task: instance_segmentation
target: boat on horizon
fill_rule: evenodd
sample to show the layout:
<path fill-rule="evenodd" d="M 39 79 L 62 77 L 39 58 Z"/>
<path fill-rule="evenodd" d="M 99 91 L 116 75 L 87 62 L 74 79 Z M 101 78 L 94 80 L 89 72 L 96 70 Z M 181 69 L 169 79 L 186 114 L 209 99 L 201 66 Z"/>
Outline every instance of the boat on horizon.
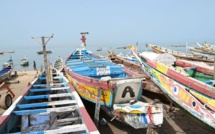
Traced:
<path fill-rule="evenodd" d="M 141 101 L 142 95 L 142 88 L 145 78 L 141 76 L 136 77 L 136 75 L 132 76 L 133 72 L 127 70 L 121 65 L 113 63 L 109 60 L 100 57 L 96 54 L 86 49 L 85 34 L 89 33 L 84 32 L 81 39 L 82 41 L 82 47 L 78 48 L 71 52 L 65 62 L 64 71 L 68 79 L 72 84 L 82 98 L 90 102 L 95 104 L 97 111 L 95 111 L 95 124 L 97 125 L 99 118 L 98 112 L 100 108 L 104 110 L 107 114 L 114 118 L 111 120 L 116 119 L 122 122 L 131 126 L 136 129 L 141 128 L 157 128 L 161 126 L 163 122 L 163 107 L 161 104 L 153 103 L 149 103 Z"/>
<path fill-rule="evenodd" d="M 9 66 L 9 65 L 13 66 L 13 60 L 11 55 L 10 58 L 8 61 L 4 62 L 2 66 L 4 67 L 2 68 Z"/>
<path fill-rule="evenodd" d="M 200 55 L 202 56 L 191 53 L 187 53 L 173 50 L 167 48 L 152 44 L 147 44 L 152 50 L 154 52 L 159 54 L 166 53 L 172 54 L 174 56 L 178 59 L 183 59 L 195 61 L 200 61 L 204 62 L 213 63 L 214 61 L 215 60 L 211 57 Z M 188 47 L 186 48 L 190 50 L 190 47 Z"/>
<path fill-rule="evenodd" d="M 28 66 L 29 64 L 29 62 L 27 58 L 25 56 L 21 61 L 20 65 L 23 66 Z"/>
<path fill-rule="evenodd" d="M 53 67 L 49 66 L 46 71 L 44 70 L 37 75 L 36 77 L 24 91 L 14 102 L 0 117 L 0 134 L 7 133 L 54 133 L 92 133 L 99 134 L 99 131 L 93 123 L 76 91 L 75 91 L 73 87 L 63 75 L 63 74 L 57 71 Z"/>
<path fill-rule="evenodd" d="M 191 66 L 193 67 L 183 67 L 176 63 L 177 61 L 175 57 L 170 54 L 158 54 L 151 52 L 143 52 L 139 53 L 135 50 L 134 46 L 130 45 L 130 48 L 135 56 L 138 60 L 140 65 L 141 65 L 142 69 L 151 79 L 162 91 L 162 92 L 178 106 L 183 110 L 193 117 L 203 126 L 208 126 L 214 133 L 215 129 L 215 89 L 212 77 L 207 77 L 204 73 L 199 71 L 202 69 L 198 69 L 199 67 Z M 200 76 L 203 79 L 199 79 Z"/>

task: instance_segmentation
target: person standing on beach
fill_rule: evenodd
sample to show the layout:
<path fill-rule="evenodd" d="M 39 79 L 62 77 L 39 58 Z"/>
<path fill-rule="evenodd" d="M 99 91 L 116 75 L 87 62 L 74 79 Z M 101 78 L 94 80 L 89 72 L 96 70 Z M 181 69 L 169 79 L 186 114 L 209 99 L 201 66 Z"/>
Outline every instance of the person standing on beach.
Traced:
<path fill-rule="evenodd" d="M 33 63 L 34 70 L 36 70 L 36 62 L 34 60 Z"/>

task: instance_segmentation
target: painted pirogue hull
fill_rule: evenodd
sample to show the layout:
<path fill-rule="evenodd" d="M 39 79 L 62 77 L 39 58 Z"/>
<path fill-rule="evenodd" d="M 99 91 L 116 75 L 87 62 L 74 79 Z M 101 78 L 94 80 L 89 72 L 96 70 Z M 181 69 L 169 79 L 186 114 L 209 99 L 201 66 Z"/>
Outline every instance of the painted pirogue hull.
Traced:
<path fill-rule="evenodd" d="M 178 59 L 183 59 L 195 61 L 200 61 L 204 62 L 213 63 L 213 59 L 208 58 L 204 57 L 201 57 L 190 54 L 185 53 L 177 51 L 172 50 L 162 47 L 150 44 L 148 45 L 152 48 L 153 52 L 160 54 L 165 53 L 169 53 L 176 57 Z"/>
<path fill-rule="evenodd" d="M 10 65 L 9 65 L 5 67 L 0 71 L 0 82 L 2 82 L 7 79 L 10 79 L 12 71 L 12 68 L 14 68 Z"/>
<path fill-rule="evenodd" d="M 152 105 L 148 103 L 141 103 L 140 100 L 142 97 L 142 89 L 145 78 L 142 76 L 138 75 L 130 77 L 128 74 L 133 75 L 132 71 L 127 71 L 123 69 L 122 65 L 116 64 L 106 59 L 101 58 L 95 54 L 85 48 L 78 48 L 70 54 L 65 63 L 64 71 L 68 79 L 73 86 L 82 98 L 93 103 L 102 108 L 107 110 L 104 111 L 121 121 L 128 124 L 136 129 L 139 128 L 157 127 L 161 125 L 163 121 L 163 109 L 162 105 L 156 104 Z M 131 111 L 122 110 L 126 105 L 128 109 L 135 109 Z"/>
<path fill-rule="evenodd" d="M 63 75 L 55 70 L 54 72 L 49 72 L 49 78 L 54 78 L 51 81 L 50 87 L 47 86 L 46 81 L 46 77 L 44 73 L 38 75 L 36 79 L 27 87 L 22 95 L 18 97 L 9 109 L 3 113 L 0 117 L 0 133 L 36 133 L 40 134 L 47 133 L 92 133 L 99 134 L 99 133 L 93 122 L 87 112 L 78 94 L 73 87 Z"/>
<path fill-rule="evenodd" d="M 140 100 L 140 99 L 142 95 L 142 85 L 143 83 L 138 79 L 116 80 L 104 81 L 92 80 L 94 79 L 88 80 L 88 78 L 75 74 L 67 69 L 64 69 L 67 77 L 70 82 L 71 82 L 73 86 L 82 98 L 87 100 L 93 103 L 96 103 L 98 95 L 99 89 L 102 89 L 102 93 L 100 98 L 100 102 L 102 109 L 103 109 L 111 116 L 115 116 L 117 117 L 119 121 L 123 122 L 135 128 L 135 129 L 152 127 L 152 128 L 156 127 L 160 127 L 163 122 L 163 109 L 161 104 L 151 105 L 149 103 L 145 103 L 141 102 L 138 101 L 133 104 L 130 104 L 129 101 L 134 100 Z M 126 110 L 131 109 L 134 107 L 134 111 L 126 111 Z"/>
<path fill-rule="evenodd" d="M 124 79 L 106 80 L 101 81 L 103 80 L 94 79 L 89 77 L 85 77 L 75 73 L 68 69 L 64 69 L 64 70 L 69 81 L 70 81 L 81 97 L 91 102 L 96 103 L 98 94 L 98 90 L 100 89 L 104 90 L 101 92 L 103 92 L 101 96 L 100 104 L 108 107 L 112 107 L 113 105 L 113 103 L 121 103 L 121 101 L 118 102 L 117 100 L 124 100 L 122 101 L 127 102 L 130 100 L 135 99 L 140 100 L 140 99 L 142 95 L 142 90 L 139 90 L 142 88 L 143 82 L 142 84 L 143 77 L 139 79 L 137 78 Z M 127 95 L 127 97 L 123 96 L 122 93 L 120 95 L 116 95 L 116 91 L 127 91 L 127 86 L 128 86 L 132 89 L 133 93 L 127 92 L 131 94 L 135 94 L 134 96 L 132 95 Z M 124 82 L 128 83 L 126 84 L 121 88 L 117 87 L 117 83 L 122 83 Z"/>
<path fill-rule="evenodd" d="M 178 78 L 183 80 L 189 82 L 186 77 L 180 77 L 180 73 L 175 73 L 172 69 L 171 71 L 168 67 L 161 63 L 151 61 L 142 57 L 142 59 L 141 60 L 139 56 L 132 46 L 131 48 L 134 54 L 139 59 L 142 66 L 142 68 L 147 75 L 151 77 L 154 83 L 159 86 L 166 95 L 178 105 L 193 116 L 194 117 L 200 121 L 214 129 L 215 129 L 215 116 L 214 111 L 207 107 L 207 103 L 204 103 L 196 97 L 193 93 L 194 92 L 198 94 L 203 96 L 202 94 L 193 89 L 192 90 L 193 85 L 186 86 L 186 84 L 182 84 L 182 83 L 170 77 L 174 76 L 173 75 Z M 191 83 L 194 85 L 199 86 L 198 83 L 200 82 L 195 82 L 197 83 Z M 205 89 L 206 87 L 202 88 Z"/>

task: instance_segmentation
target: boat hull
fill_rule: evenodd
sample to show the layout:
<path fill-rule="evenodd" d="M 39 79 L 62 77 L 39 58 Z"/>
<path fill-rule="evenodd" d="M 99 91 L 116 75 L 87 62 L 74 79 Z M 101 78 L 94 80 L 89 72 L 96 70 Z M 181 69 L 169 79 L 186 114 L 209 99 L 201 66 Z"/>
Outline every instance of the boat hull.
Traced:
<path fill-rule="evenodd" d="M 0 82 L 2 82 L 7 79 L 10 79 L 11 77 L 12 69 L 13 67 L 9 65 L 9 66 L 4 67 L 0 72 Z"/>
<path fill-rule="evenodd" d="M 205 107 L 192 93 L 190 89 L 190 88 L 187 87 L 165 75 L 156 69 L 152 67 L 147 64 L 144 64 L 143 70 L 150 76 L 151 76 L 153 81 L 156 85 L 160 87 L 164 94 L 193 116 L 195 117 L 209 126 L 213 128 L 215 128 L 215 123 L 214 125 L 215 118 L 215 114 L 209 110 L 205 109 Z"/>
<path fill-rule="evenodd" d="M 107 82 L 105 82 L 115 86 L 105 86 L 111 88 L 104 88 L 94 84 L 93 82 L 91 83 L 87 83 L 87 84 L 76 79 L 67 72 L 69 71 L 65 71 L 67 77 L 70 82 L 74 87 L 81 97 L 93 103 L 96 103 L 99 89 L 102 89 L 102 93 L 100 98 L 100 104 L 111 108 L 114 103 L 126 103 L 130 101 L 131 100 L 140 100 L 140 99 L 142 95 L 142 91 L 143 79 L 139 79 L 133 78 L 128 79 L 114 80 Z"/>
<path fill-rule="evenodd" d="M 66 76 L 69 81 L 74 87 L 81 97 L 91 102 L 96 103 L 97 100 L 98 88 L 93 87 L 80 82 L 76 80 L 66 73 Z M 104 89 L 103 92 L 102 96 L 101 94 L 101 99 L 100 101 L 101 105 L 111 106 L 111 105 L 113 101 L 113 94 L 110 90 Z"/>
<path fill-rule="evenodd" d="M 64 76 L 60 73 L 55 73 L 51 71 L 52 72 L 46 76 L 52 75 L 52 80 L 50 85 L 48 86 L 46 82 L 46 77 L 43 73 L 39 74 L 36 78 L 24 91 L 22 95 L 18 96 L 10 108 L 5 111 L 0 117 L 0 133 L 71 133 L 75 132 L 80 133 L 92 133 L 99 134 L 99 132 L 88 114 L 79 96 L 76 91 Z"/>

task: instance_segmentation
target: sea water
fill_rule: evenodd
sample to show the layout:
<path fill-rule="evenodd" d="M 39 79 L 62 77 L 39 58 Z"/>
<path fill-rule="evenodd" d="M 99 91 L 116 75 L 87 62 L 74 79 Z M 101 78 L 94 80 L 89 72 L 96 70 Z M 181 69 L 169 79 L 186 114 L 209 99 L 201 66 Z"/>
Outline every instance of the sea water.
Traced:
<path fill-rule="evenodd" d="M 3 63 L 7 62 L 10 58 L 11 57 L 13 61 L 14 67 L 13 71 L 21 71 L 28 70 L 32 70 L 34 69 L 33 64 L 34 60 L 36 63 L 36 68 L 39 69 L 40 69 L 42 65 L 44 68 L 44 56 L 42 55 L 40 55 L 36 52 L 42 51 L 42 46 L 38 44 L 38 45 L 35 46 L 21 47 L 18 46 L 4 50 L 0 50 L 6 52 L 2 55 L 0 55 L 0 68 L 2 68 Z M 47 55 L 47 58 L 48 62 L 54 64 L 54 63 L 58 56 L 59 56 L 65 61 L 72 51 L 74 51 L 77 47 L 81 47 L 81 45 L 79 46 L 72 46 L 72 45 L 68 47 L 69 46 L 54 46 L 48 45 L 46 49 L 48 51 L 52 51 L 52 53 Z M 105 58 L 108 54 L 108 51 L 112 53 L 113 51 L 115 54 L 119 54 L 120 52 L 126 55 L 126 54 L 130 54 L 132 55 L 130 50 L 128 49 L 116 49 L 116 48 L 121 46 L 119 46 L 109 45 L 111 46 L 106 46 L 105 49 L 103 47 L 102 51 L 97 51 L 97 48 L 99 47 L 95 47 L 87 46 L 86 49 L 91 51 L 99 55 L 105 56 Z M 29 65 L 24 67 L 20 65 L 21 61 L 25 56 L 29 61 Z M 138 47 L 138 52 L 145 51 L 145 50 L 150 51 L 150 48 L 146 48 L 145 45 L 143 45 Z M 175 49 L 175 50 L 180 48 L 174 48 L 168 47 L 166 48 Z M 9 51 L 14 51 L 14 53 L 6 53 Z"/>
<path fill-rule="evenodd" d="M 2 67 L 3 63 L 7 62 L 10 58 L 12 58 L 14 67 L 14 71 L 32 70 L 34 69 L 33 64 L 34 60 L 36 64 L 36 68 L 39 69 L 40 69 L 42 65 L 44 68 L 44 56 L 42 55 L 40 55 L 36 52 L 42 51 L 42 46 L 38 47 L 34 47 L 22 48 L 14 48 L 12 49 L 16 52 L 12 53 L 8 53 L 8 51 L 6 50 L 4 50 L 4 54 L 2 55 L 0 55 L 0 68 Z M 47 55 L 47 58 L 48 62 L 53 64 L 54 62 L 57 58 L 59 55 L 64 61 L 69 56 L 70 52 L 76 48 L 55 47 L 51 47 L 51 49 L 49 48 L 45 49 L 48 51 L 52 51 L 52 53 Z M 28 59 L 29 63 L 29 65 L 24 67 L 20 65 L 21 61 L 24 57 Z"/>
<path fill-rule="evenodd" d="M 42 51 L 42 46 L 38 45 L 37 47 L 33 46 L 35 47 L 13 47 L 13 49 L 7 50 L 0 50 L 5 52 L 4 53 L 3 55 L 0 55 L 0 68 L 2 68 L 2 65 L 6 62 L 7 62 L 11 57 L 13 61 L 14 69 L 12 70 L 17 71 L 32 70 L 34 69 L 33 64 L 34 60 L 36 64 L 36 69 L 40 69 L 42 65 L 44 68 L 44 55 L 40 55 L 36 52 Z M 78 47 L 73 46 L 71 47 L 47 47 L 46 49 L 47 51 L 51 51 L 52 53 L 47 55 L 47 58 L 48 62 L 54 64 L 54 63 L 58 56 L 59 56 L 65 61 L 68 57 L 72 51 L 73 51 Z M 107 56 L 108 51 L 112 52 L 113 51 L 112 48 L 108 49 L 105 49 L 101 51 L 97 51 L 97 48 L 87 47 L 87 49 L 99 55 L 106 56 Z M 20 65 L 21 63 L 21 61 L 24 57 L 28 59 L 29 63 L 29 65 L 24 67 Z M 115 50 L 116 54 L 117 54 L 121 51 L 129 51 L 127 50 Z M 7 53 L 10 51 L 14 51 L 14 53 Z"/>

